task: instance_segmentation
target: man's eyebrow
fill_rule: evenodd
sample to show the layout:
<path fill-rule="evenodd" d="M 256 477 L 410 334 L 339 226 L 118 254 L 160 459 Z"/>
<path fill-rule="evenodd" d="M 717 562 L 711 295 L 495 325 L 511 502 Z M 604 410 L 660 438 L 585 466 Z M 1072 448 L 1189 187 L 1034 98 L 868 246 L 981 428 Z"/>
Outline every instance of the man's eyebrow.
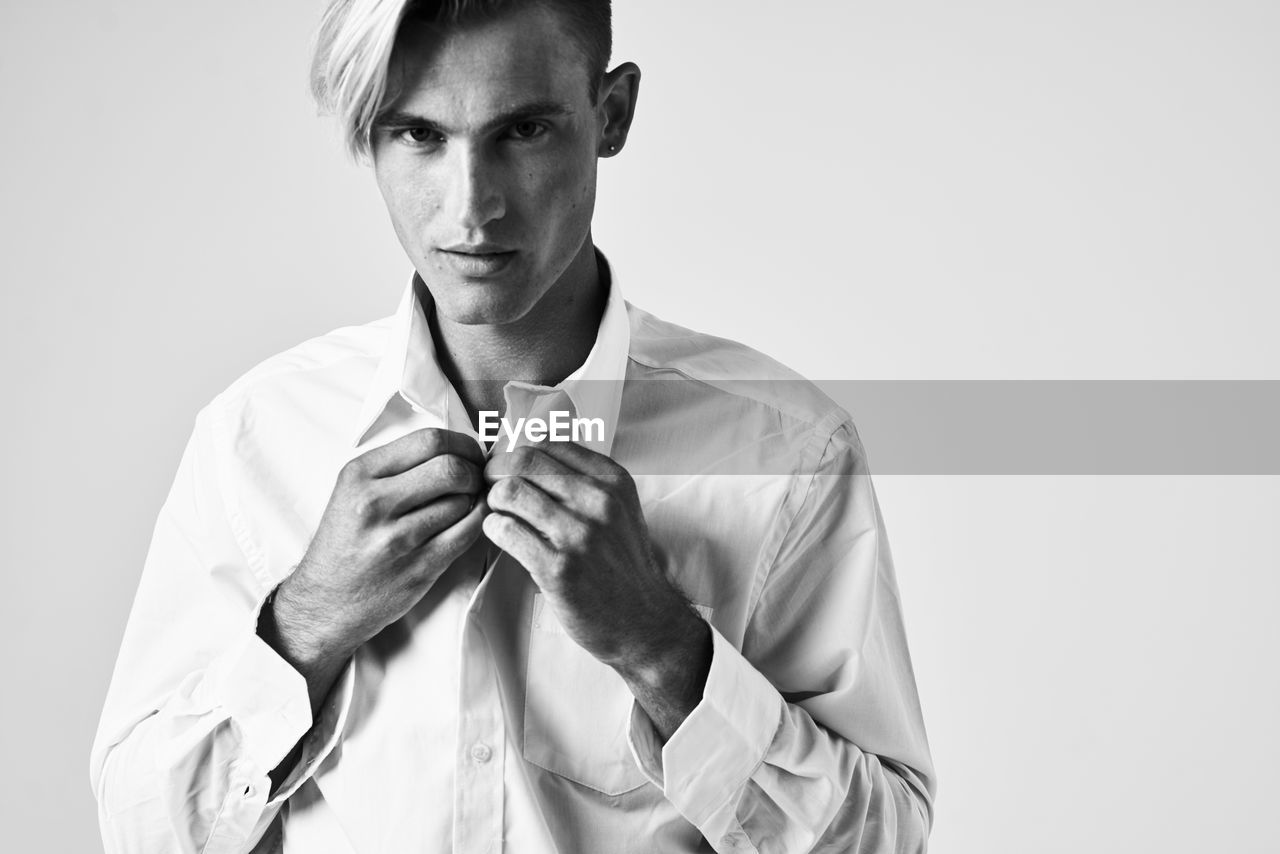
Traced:
<path fill-rule="evenodd" d="M 534 118 L 552 117 L 572 115 L 573 111 L 567 104 L 554 101 L 538 101 L 524 104 L 499 114 L 488 120 L 481 128 L 481 132 L 487 132 L 498 128 Z M 449 131 L 444 125 L 426 116 L 399 109 L 392 109 L 379 114 L 374 121 L 374 127 L 380 129 L 414 127 L 424 127 L 447 135 Z"/>

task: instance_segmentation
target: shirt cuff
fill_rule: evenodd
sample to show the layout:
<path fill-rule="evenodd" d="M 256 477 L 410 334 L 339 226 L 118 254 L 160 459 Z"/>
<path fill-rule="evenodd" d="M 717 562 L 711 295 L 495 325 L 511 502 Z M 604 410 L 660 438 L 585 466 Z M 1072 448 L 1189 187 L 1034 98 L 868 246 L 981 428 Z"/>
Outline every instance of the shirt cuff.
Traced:
<path fill-rule="evenodd" d="M 283 802 L 301 786 L 337 745 L 344 727 L 354 691 L 354 656 L 348 660 L 320 709 L 318 719 L 312 719 L 310 697 L 305 678 L 255 632 L 265 599 L 254 612 L 249 633 L 232 649 L 222 656 L 211 666 L 206 684 L 214 699 L 229 715 L 238 728 L 245 745 L 246 757 L 261 777 L 266 777 L 289 753 L 301 738 L 305 737 L 298 760 L 266 804 L 270 806 Z M 257 796 L 267 802 L 265 791 Z"/>
<path fill-rule="evenodd" d="M 276 766 L 312 726 L 310 702 L 305 679 L 261 638 L 254 633 L 247 633 L 236 645 L 212 664 L 205 680 L 210 698 L 227 712 L 240 731 L 247 755 L 256 765 L 270 770 Z"/>
<path fill-rule="evenodd" d="M 344 667 L 320 711 L 320 715 L 308 733 L 298 762 L 281 783 L 266 806 L 270 807 L 282 803 L 307 781 L 335 748 L 343 732 L 354 691 L 355 673 L 353 656 Z"/>
<path fill-rule="evenodd" d="M 239 731 L 245 758 L 231 763 L 228 791 L 204 851 L 243 850 L 246 828 L 253 827 L 248 839 L 252 845 L 264 835 L 284 802 L 306 782 L 340 741 L 354 689 L 354 658 L 348 661 L 313 723 L 305 678 L 254 632 L 210 666 L 203 686 Z M 305 736 L 300 756 L 273 795 L 269 774 Z"/>
<path fill-rule="evenodd" d="M 632 752 L 640 768 L 687 820 L 701 828 L 714 814 L 736 796 L 762 762 L 780 724 L 785 700 L 778 691 L 733 645 L 711 625 L 713 644 L 712 660 L 702 699 L 663 747 L 650 719 L 636 702 L 633 706 L 628 735 Z"/>

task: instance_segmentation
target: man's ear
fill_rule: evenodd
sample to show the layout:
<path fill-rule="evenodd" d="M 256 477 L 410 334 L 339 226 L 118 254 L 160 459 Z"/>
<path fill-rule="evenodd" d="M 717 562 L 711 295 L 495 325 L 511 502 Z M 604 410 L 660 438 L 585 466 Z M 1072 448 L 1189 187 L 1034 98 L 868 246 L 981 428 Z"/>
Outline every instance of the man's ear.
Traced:
<path fill-rule="evenodd" d="M 608 157 L 617 154 L 625 144 L 634 116 L 641 76 L 641 71 L 635 63 L 625 62 L 605 74 L 602 80 L 598 97 L 599 109 L 604 121 L 598 153 L 600 157 Z"/>

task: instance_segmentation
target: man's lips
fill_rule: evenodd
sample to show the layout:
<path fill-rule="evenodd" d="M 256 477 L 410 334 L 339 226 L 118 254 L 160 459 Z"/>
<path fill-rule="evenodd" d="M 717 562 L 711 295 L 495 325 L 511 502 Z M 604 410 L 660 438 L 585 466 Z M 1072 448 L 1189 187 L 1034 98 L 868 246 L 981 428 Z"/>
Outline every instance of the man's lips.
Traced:
<path fill-rule="evenodd" d="M 504 245 L 491 241 L 485 241 L 476 243 L 461 243 L 438 246 L 438 250 L 459 254 L 485 255 L 490 254 L 503 254 L 514 250 Z"/>
<path fill-rule="evenodd" d="M 438 254 L 445 264 L 461 275 L 474 278 L 481 278 L 498 274 L 507 267 L 516 255 L 516 251 L 493 243 L 465 245 L 460 244 L 437 249 Z"/>

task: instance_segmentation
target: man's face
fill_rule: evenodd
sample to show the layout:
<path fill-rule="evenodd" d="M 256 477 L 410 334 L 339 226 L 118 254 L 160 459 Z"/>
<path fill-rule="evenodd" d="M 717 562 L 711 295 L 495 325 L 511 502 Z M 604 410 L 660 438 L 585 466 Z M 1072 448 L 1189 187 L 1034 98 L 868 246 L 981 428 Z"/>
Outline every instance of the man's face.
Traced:
<path fill-rule="evenodd" d="M 541 301 L 580 254 L 591 252 L 588 237 L 595 198 L 597 157 L 605 118 L 602 110 L 592 105 L 586 60 L 553 12 L 534 6 L 490 20 L 444 30 L 413 23 L 403 27 L 392 56 L 388 89 L 394 100 L 384 107 L 371 135 L 375 175 L 400 241 L 433 296 L 438 312 L 458 324 L 501 324 L 519 320 Z"/>

